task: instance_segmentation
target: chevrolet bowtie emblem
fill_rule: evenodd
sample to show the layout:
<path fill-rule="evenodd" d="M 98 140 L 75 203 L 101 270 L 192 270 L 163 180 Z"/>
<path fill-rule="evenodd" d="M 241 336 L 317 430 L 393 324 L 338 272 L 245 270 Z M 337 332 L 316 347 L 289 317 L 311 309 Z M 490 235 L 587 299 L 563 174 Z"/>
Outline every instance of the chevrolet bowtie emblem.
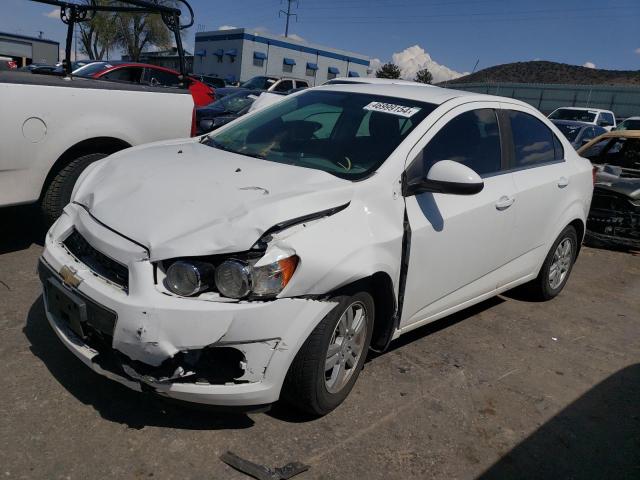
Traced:
<path fill-rule="evenodd" d="M 82 281 L 82 279 L 77 276 L 75 270 L 70 267 L 65 265 L 60 269 L 59 273 L 63 281 L 63 283 L 71 287 L 77 288 Z"/>

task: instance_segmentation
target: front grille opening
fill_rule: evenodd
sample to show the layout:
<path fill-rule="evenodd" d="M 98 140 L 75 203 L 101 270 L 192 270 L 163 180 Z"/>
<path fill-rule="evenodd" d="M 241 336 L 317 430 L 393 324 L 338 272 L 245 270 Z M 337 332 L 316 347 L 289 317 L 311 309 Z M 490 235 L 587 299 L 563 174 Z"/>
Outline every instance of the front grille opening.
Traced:
<path fill-rule="evenodd" d="M 128 268 L 93 248 L 80 233 L 74 230 L 72 234 L 62 243 L 74 257 L 80 262 L 87 266 L 93 273 L 118 286 L 128 292 L 129 280 Z"/>

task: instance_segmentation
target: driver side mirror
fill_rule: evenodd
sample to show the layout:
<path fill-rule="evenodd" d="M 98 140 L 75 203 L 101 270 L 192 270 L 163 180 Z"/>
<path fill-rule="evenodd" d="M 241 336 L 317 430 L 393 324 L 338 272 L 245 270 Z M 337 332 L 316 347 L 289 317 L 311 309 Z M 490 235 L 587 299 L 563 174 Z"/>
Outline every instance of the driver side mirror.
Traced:
<path fill-rule="evenodd" d="M 475 171 L 468 167 L 452 160 L 442 160 L 435 163 L 430 169 L 425 178 L 413 180 L 403 183 L 403 195 L 406 197 L 426 192 L 462 195 L 471 195 L 476 194 L 482 191 L 484 187 L 484 183 L 482 179 Z"/>

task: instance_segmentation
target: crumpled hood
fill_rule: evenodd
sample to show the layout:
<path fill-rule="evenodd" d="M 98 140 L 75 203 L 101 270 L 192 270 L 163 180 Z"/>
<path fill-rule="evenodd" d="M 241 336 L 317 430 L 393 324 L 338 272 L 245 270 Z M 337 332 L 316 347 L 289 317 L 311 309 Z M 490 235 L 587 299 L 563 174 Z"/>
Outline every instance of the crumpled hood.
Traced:
<path fill-rule="evenodd" d="M 74 201 L 86 207 L 94 218 L 122 235 L 149 248 L 151 261 L 176 257 L 238 252 L 248 250 L 266 230 L 279 223 L 346 204 L 351 200 L 353 188 L 352 183 L 322 171 L 286 165 L 222 151 L 193 141 L 185 143 L 155 144 L 122 152 L 102 161 L 88 173 L 77 190 Z"/>

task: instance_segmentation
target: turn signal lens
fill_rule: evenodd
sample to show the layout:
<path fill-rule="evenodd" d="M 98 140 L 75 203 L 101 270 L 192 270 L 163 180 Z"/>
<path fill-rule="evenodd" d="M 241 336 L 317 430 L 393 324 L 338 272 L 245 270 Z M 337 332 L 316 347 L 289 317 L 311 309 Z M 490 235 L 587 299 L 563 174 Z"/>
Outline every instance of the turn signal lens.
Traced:
<path fill-rule="evenodd" d="M 252 291 L 255 296 L 263 297 L 278 295 L 285 287 L 293 276 L 298 263 L 299 258 L 295 255 L 264 266 L 252 268 Z"/>

